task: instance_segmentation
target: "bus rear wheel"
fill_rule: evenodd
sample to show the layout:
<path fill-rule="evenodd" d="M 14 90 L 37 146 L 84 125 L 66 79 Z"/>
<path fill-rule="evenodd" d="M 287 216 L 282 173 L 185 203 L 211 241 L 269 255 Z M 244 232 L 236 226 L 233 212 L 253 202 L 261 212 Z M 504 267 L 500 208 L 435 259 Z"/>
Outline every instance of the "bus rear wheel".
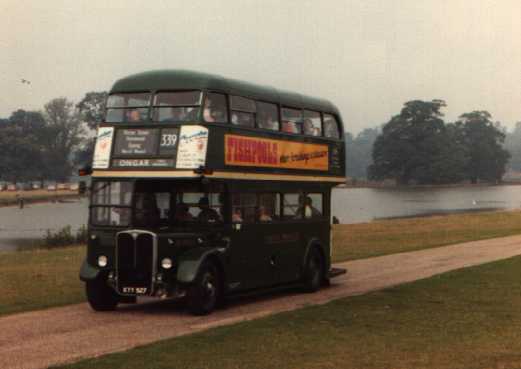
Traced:
<path fill-rule="evenodd" d="M 305 292 L 315 292 L 319 290 L 322 284 L 324 277 L 324 265 L 321 253 L 317 248 L 318 247 L 313 247 L 310 251 L 305 264 L 303 281 L 304 287 Z"/>
<path fill-rule="evenodd" d="M 105 283 L 101 280 L 95 280 L 91 281 L 86 281 L 86 294 L 88 302 L 92 309 L 96 311 L 111 311 L 115 309 L 119 301 L 119 298 L 116 292 Z"/>
<path fill-rule="evenodd" d="M 206 315 L 212 312 L 216 308 L 220 298 L 221 293 L 220 278 L 218 270 L 214 263 L 207 261 L 202 265 L 194 282 L 188 289 L 187 297 L 188 310 L 195 315 Z"/>

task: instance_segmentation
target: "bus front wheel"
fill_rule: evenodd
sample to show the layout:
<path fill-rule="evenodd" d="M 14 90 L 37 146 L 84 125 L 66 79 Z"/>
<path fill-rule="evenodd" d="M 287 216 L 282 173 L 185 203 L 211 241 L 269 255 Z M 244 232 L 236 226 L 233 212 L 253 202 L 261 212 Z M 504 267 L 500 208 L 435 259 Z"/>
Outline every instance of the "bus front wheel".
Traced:
<path fill-rule="evenodd" d="M 101 280 L 95 280 L 91 281 L 86 281 L 86 294 L 88 302 L 92 309 L 96 311 L 111 311 L 115 309 L 119 301 L 118 296 L 114 290 Z"/>
<path fill-rule="evenodd" d="M 195 315 L 205 315 L 211 313 L 217 306 L 221 292 L 220 289 L 220 279 L 218 270 L 214 263 L 206 261 L 201 267 L 197 276 L 193 284 L 188 289 L 187 300 L 189 311 Z"/>
<path fill-rule="evenodd" d="M 319 290 L 322 284 L 324 277 L 324 265 L 321 253 L 317 248 L 318 247 L 313 247 L 310 251 L 305 264 L 303 281 L 305 292 L 315 292 Z"/>

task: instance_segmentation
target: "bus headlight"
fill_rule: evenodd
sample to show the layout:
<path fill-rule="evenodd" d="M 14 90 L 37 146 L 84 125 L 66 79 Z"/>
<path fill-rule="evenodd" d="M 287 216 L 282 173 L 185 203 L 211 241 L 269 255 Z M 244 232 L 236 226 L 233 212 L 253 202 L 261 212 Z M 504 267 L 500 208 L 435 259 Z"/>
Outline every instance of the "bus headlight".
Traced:
<path fill-rule="evenodd" d="M 108 262 L 108 258 L 104 255 L 100 255 L 97 260 L 98 266 L 103 267 L 107 266 Z"/>
<path fill-rule="evenodd" d="M 172 260 L 169 258 L 163 258 L 161 262 L 161 267 L 164 269 L 171 269 L 173 265 Z"/>

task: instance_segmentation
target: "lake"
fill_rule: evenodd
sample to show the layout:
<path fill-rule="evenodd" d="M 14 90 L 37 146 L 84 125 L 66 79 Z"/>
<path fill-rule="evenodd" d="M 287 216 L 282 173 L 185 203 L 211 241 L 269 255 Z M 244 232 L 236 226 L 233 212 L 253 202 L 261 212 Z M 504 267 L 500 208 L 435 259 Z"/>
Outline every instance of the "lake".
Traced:
<path fill-rule="evenodd" d="M 339 188 L 333 190 L 332 203 L 332 214 L 338 217 L 341 223 L 355 223 L 368 222 L 376 219 L 476 211 L 521 208 L 521 186 L 512 185 L 507 186 L 458 187 L 448 188 L 414 188 L 408 189 L 398 188 Z M 54 203 L 29 204 L 23 209 L 12 207 L 0 208 L 0 250 L 13 250 L 27 248 L 33 246 L 37 240 L 43 237 L 47 229 L 55 231 L 69 224 L 74 231 L 87 222 L 87 209 L 88 203 L 85 199 Z"/>

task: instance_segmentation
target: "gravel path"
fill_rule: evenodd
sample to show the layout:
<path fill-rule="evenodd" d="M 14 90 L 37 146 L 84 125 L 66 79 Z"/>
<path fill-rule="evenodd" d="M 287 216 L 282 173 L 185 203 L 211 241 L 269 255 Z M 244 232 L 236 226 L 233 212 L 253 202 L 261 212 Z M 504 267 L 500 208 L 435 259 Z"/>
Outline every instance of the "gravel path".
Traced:
<path fill-rule="evenodd" d="M 177 304 L 167 301 L 131 305 L 109 313 L 95 313 L 85 304 L 81 304 L 13 315 L 0 318 L 0 368 L 36 369 L 124 350 L 159 340 L 201 331 L 209 328 L 257 318 L 314 304 L 321 304 L 343 297 L 361 294 L 395 285 L 412 281 L 448 271 L 521 255 L 521 235 L 502 238 L 478 241 L 419 251 L 378 257 L 336 264 L 348 269 L 348 273 L 335 279 L 330 287 L 314 294 L 280 293 L 255 298 L 239 299 L 229 304 L 226 308 L 206 317 L 194 317 L 189 315 Z"/>

